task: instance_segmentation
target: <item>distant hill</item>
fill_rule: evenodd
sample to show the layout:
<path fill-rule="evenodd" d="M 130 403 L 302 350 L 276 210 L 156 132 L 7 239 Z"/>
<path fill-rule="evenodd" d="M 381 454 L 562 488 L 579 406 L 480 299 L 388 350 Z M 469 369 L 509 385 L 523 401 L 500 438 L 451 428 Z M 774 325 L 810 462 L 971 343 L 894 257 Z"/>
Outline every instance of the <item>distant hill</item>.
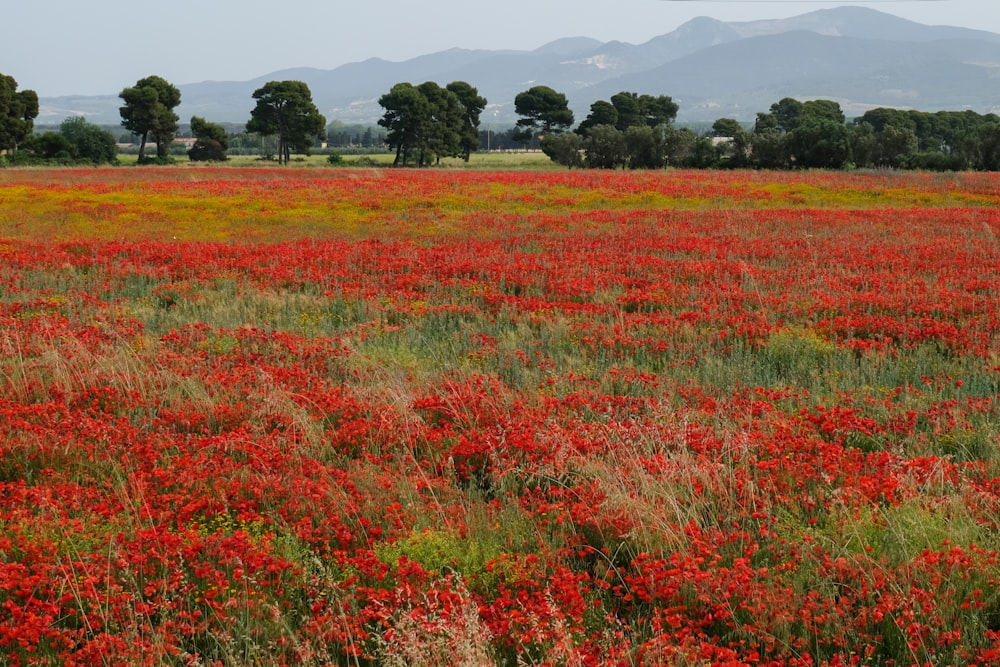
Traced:
<path fill-rule="evenodd" d="M 245 82 L 204 82 L 180 85 L 183 103 L 177 110 L 183 121 L 195 114 L 216 122 L 246 122 L 253 104 L 252 92 L 270 80 L 296 79 L 307 83 L 321 112 L 329 119 L 352 123 L 373 123 L 383 114 L 377 99 L 396 83 L 434 81 L 442 85 L 459 80 L 470 82 L 491 103 L 483 115 L 483 124 L 506 126 L 514 123 L 513 97 L 534 85 L 546 85 L 566 94 L 579 121 L 586 116 L 592 103 L 624 90 L 672 97 L 680 106 L 678 121 L 710 121 L 726 116 L 748 121 L 784 96 L 805 100 L 821 97 L 838 101 L 850 116 L 880 106 L 936 111 L 969 109 L 981 113 L 1000 111 L 1000 34 L 948 26 L 927 26 L 871 9 L 853 6 L 816 11 L 787 19 L 729 23 L 701 17 L 639 45 L 579 37 L 561 39 L 531 51 L 449 49 L 397 63 L 375 58 L 327 70 L 304 68 L 276 71 Z M 118 123 L 120 101 L 115 95 L 42 98 L 38 123 L 57 123 L 69 116 L 84 115 L 94 123 Z"/>

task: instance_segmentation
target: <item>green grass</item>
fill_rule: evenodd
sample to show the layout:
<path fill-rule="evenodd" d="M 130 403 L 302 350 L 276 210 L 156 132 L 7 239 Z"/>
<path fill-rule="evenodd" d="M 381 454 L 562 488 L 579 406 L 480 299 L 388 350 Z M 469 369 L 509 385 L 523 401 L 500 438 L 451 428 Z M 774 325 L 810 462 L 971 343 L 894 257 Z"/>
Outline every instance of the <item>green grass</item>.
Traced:
<path fill-rule="evenodd" d="M 458 158 L 446 158 L 432 168 L 465 169 L 563 169 L 539 151 L 493 151 L 473 153 L 468 163 Z M 341 163 L 337 165 L 329 165 L 327 154 L 299 155 L 292 155 L 291 167 L 366 168 L 377 167 L 391 167 L 395 156 L 393 152 L 359 155 L 344 155 Z M 233 167 L 264 166 L 277 166 L 277 162 L 261 160 L 257 155 L 239 155 L 230 157 L 226 164 Z M 137 162 L 137 154 L 118 154 L 118 161 L 123 166 L 135 166 Z M 190 165 L 190 161 L 185 155 L 173 156 L 177 165 Z"/>

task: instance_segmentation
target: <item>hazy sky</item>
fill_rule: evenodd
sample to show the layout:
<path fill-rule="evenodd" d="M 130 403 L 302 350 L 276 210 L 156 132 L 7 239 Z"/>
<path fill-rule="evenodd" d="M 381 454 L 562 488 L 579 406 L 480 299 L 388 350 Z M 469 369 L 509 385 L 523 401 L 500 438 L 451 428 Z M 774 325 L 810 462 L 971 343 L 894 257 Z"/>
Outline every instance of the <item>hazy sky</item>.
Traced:
<path fill-rule="evenodd" d="M 286 68 L 303 66 L 327 69 L 373 57 L 396 61 L 449 48 L 533 49 L 560 37 L 579 36 L 638 43 L 669 32 L 693 17 L 706 16 L 728 21 L 780 18 L 847 4 L 869 7 L 926 24 L 958 25 L 1000 33 L 1000 2 L 996 0 L 881 0 L 826 2 L 815 0 L 506 0 L 483 2 L 468 0 L 177 0 L 168 3 L 145 0 L 27 0 L 5 3 L 3 36 L 0 40 L 0 73 L 14 76 L 21 89 L 33 89 L 42 97 L 75 94 L 115 94 L 148 74 L 157 74 L 178 85 L 209 80 L 247 80 Z"/>

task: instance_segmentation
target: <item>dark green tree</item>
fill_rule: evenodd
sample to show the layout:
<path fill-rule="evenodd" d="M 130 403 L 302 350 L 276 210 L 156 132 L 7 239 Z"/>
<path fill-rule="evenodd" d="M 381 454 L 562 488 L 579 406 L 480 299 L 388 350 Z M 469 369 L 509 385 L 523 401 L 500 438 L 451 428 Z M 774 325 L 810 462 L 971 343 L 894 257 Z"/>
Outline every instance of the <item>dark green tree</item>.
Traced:
<path fill-rule="evenodd" d="M 472 86 L 464 82 L 454 82 L 443 88 L 434 82 L 428 81 L 417 86 L 407 83 L 398 83 L 378 101 L 385 111 L 378 124 L 387 129 L 386 143 L 396 151 L 394 166 L 407 165 L 414 152 L 418 167 L 438 161 L 444 157 L 460 157 L 468 162 L 472 151 L 479 147 L 479 118 L 487 102 Z"/>
<path fill-rule="evenodd" d="M 60 126 L 60 134 L 68 140 L 72 147 L 73 157 L 78 160 L 83 160 L 96 164 L 116 163 L 118 151 L 115 138 L 111 133 L 94 124 L 90 123 L 83 117 L 72 117 L 63 121 Z"/>
<path fill-rule="evenodd" d="M 787 168 L 792 167 L 819 168 L 839 168 L 845 165 L 850 157 L 850 143 L 843 112 L 837 102 L 829 100 L 812 100 L 804 103 L 792 98 L 784 98 L 778 102 L 772 104 L 768 113 L 758 113 L 754 131 L 752 154 L 757 165 L 764 168 Z"/>
<path fill-rule="evenodd" d="M 666 145 L 667 165 L 675 167 L 684 167 L 689 166 L 696 149 L 699 138 L 698 134 L 690 128 L 683 127 L 670 130 L 666 136 Z"/>
<path fill-rule="evenodd" d="M 586 153 L 585 162 L 586 166 L 593 168 L 610 169 L 623 168 L 627 165 L 628 159 L 624 133 L 611 125 L 598 125 L 589 130 L 583 144 Z"/>
<path fill-rule="evenodd" d="M 874 158 L 875 166 L 895 168 L 905 168 L 916 153 L 918 144 L 916 135 L 913 129 L 909 127 L 898 127 L 894 125 L 886 125 L 882 131 L 876 134 L 876 146 Z"/>
<path fill-rule="evenodd" d="M 611 125 L 623 132 L 631 127 L 655 127 L 672 124 L 680 107 L 668 95 L 656 96 L 623 91 L 612 96 L 610 101 L 599 101 L 592 104 L 590 114 L 580 125 L 576 131 L 584 135 L 589 128 L 599 125 Z"/>
<path fill-rule="evenodd" d="M 537 136 L 546 136 L 550 134 L 562 132 L 570 128 L 574 122 L 573 112 L 569 108 L 566 96 L 546 86 L 536 86 L 515 96 L 515 112 L 521 117 L 516 123 L 519 139 L 529 140 Z"/>
<path fill-rule="evenodd" d="M 788 136 L 788 144 L 795 166 L 803 168 L 841 169 L 848 162 L 850 155 L 848 132 L 845 125 L 823 116 L 817 117 L 806 115 L 796 128 Z"/>
<path fill-rule="evenodd" d="M 600 100 L 593 103 L 591 106 L 589 115 L 580 123 L 575 132 L 585 136 L 591 128 L 602 125 L 610 126 L 614 127 L 617 126 L 619 116 L 618 111 L 612 103 L 604 100 Z"/>
<path fill-rule="evenodd" d="M 420 152 L 418 160 L 420 165 L 429 164 L 433 161 L 437 162 L 443 157 L 459 156 L 462 152 L 462 140 L 465 123 L 463 106 L 455 93 L 431 81 L 418 85 L 417 89 L 428 102 L 427 109 L 428 113 L 421 123 L 420 139 L 418 145 Z"/>
<path fill-rule="evenodd" d="M 279 163 L 289 164 L 291 152 L 307 154 L 314 143 L 326 137 L 326 120 L 313 102 L 310 89 L 304 82 L 294 80 L 270 81 L 254 92 L 252 96 L 256 103 L 245 130 L 263 135 L 274 135 L 278 137 L 278 157 Z"/>
<path fill-rule="evenodd" d="M 683 156 L 675 163 L 684 168 L 701 169 L 717 168 L 719 164 L 719 152 L 713 143 L 712 138 L 706 135 L 700 135 L 691 131 L 694 137 L 688 136 L 684 143 L 685 150 Z M 683 128 L 677 132 L 690 132 L 687 128 Z"/>
<path fill-rule="evenodd" d="M 764 169 L 788 169 L 791 165 L 789 152 L 787 146 L 787 135 L 775 126 L 768 127 L 766 122 L 763 128 L 758 115 L 758 122 L 752 135 L 751 146 L 752 165 Z"/>
<path fill-rule="evenodd" d="M 860 118 L 856 119 L 855 124 L 868 123 L 872 126 L 873 130 L 876 134 L 882 132 L 885 128 L 890 126 L 898 128 L 916 130 L 916 122 L 908 112 L 896 109 L 880 107 L 866 111 Z"/>
<path fill-rule="evenodd" d="M 788 161 L 794 166 L 804 168 L 842 168 L 850 158 L 850 145 L 844 115 L 838 102 L 827 100 L 812 100 L 802 103 L 786 98 L 772 107 L 780 121 L 780 126 L 786 129 L 785 147 L 788 153 Z"/>
<path fill-rule="evenodd" d="M 816 120 L 824 120 L 833 122 L 842 125 L 846 122 L 846 118 L 838 102 L 832 100 L 820 99 L 815 100 L 810 100 L 802 103 L 799 115 L 800 122 L 807 119 Z"/>
<path fill-rule="evenodd" d="M 668 125 L 673 123 L 679 110 L 679 105 L 673 101 L 671 97 L 666 95 L 655 96 L 647 95 L 640 95 L 638 99 L 643 116 L 645 125 L 651 127 L 658 127 L 664 125 Z"/>
<path fill-rule="evenodd" d="M 17 91 L 18 84 L 12 76 L 0 74 L 0 150 L 16 151 L 19 144 L 31 136 L 33 129 L 33 122 L 39 112 L 38 95 L 32 90 Z"/>
<path fill-rule="evenodd" d="M 907 114 L 912 122 L 914 131 L 918 139 L 918 152 L 928 151 L 938 153 L 944 152 L 946 148 L 945 136 L 946 132 L 939 117 L 935 114 L 914 110 L 907 110 Z"/>
<path fill-rule="evenodd" d="M 377 124 L 387 129 L 386 144 L 395 151 L 394 166 L 406 166 L 411 152 L 420 146 L 425 126 L 431 112 L 430 103 L 418 88 L 409 83 L 397 83 L 387 94 L 380 96 L 379 103 L 386 111 Z"/>
<path fill-rule="evenodd" d="M 730 118 L 720 118 L 713 123 L 711 132 L 712 136 L 720 138 L 732 138 L 741 132 L 746 131 L 738 120 Z"/>
<path fill-rule="evenodd" d="M 737 120 L 730 118 L 720 118 L 713 123 L 711 135 L 716 138 L 720 162 L 720 166 L 731 168 L 742 168 L 748 166 L 750 159 L 752 144 L 752 135 Z"/>
<path fill-rule="evenodd" d="M 852 160 L 856 166 L 895 168 L 908 168 L 919 149 L 916 120 L 909 112 L 888 108 L 877 108 L 868 111 L 852 123 L 851 130 Z"/>
<path fill-rule="evenodd" d="M 616 128 L 622 131 L 630 127 L 646 125 L 646 121 L 643 109 L 638 94 L 623 91 L 612 96 L 611 103 L 617 112 L 618 119 L 615 125 Z"/>
<path fill-rule="evenodd" d="M 1000 123 L 994 122 L 986 122 L 979 129 L 979 139 L 981 147 L 982 157 L 979 169 L 990 171 L 1000 171 Z"/>
<path fill-rule="evenodd" d="M 669 96 L 654 96 L 623 91 L 612 96 L 611 101 L 599 101 L 592 104 L 590 113 L 575 131 L 590 139 L 592 131 L 599 131 L 598 136 L 584 142 L 588 165 L 601 168 L 627 167 L 634 169 L 656 169 L 665 166 L 667 159 L 667 138 L 679 107 Z M 609 132 L 608 128 L 615 130 L 617 134 Z"/>
<path fill-rule="evenodd" d="M 472 152 L 479 149 L 480 145 L 479 134 L 480 118 L 488 103 L 485 97 L 480 96 L 477 89 L 464 81 L 456 81 L 448 84 L 446 88 L 457 96 L 462 108 L 462 118 L 459 142 L 460 154 L 465 162 L 469 162 Z"/>
<path fill-rule="evenodd" d="M 158 159 L 163 160 L 167 158 L 170 145 L 178 129 L 179 118 L 174 110 L 181 102 L 181 93 L 177 88 L 161 77 L 154 75 L 139 80 L 135 86 L 123 89 L 119 95 L 125 105 L 119 108 L 123 127 L 140 137 L 139 162 L 145 162 L 145 147 L 148 139 L 152 139 L 156 145 Z"/>
<path fill-rule="evenodd" d="M 227 160 L 226 152 L 229 146 L 229 140 L 228 135 L 224 127 L 218 124 L 209 122 L 199 116 L 193 116 L 190 121 L 192 133 L 197 139 L 188 152 L 189 160 L 194 161 L 223 161 Z"/>
<path fill-rule="evenodd" d="M 75 148 L 65 136 L 57 132 L 49 131 L 39 136 L 35 137 L 32 143 L 31 149 L 35 155 L 46 160 L 55 160 L 69 162 L 75 159 Z"/>
<path fill-rule="evenodd" d="M 911 110 L 905 113 L 913 123 L 912 128 L 917 138 L 917 152 L 911 159 L 911 167 L 939 170 L 956 170 L 972 168 L 981 168 L 985 158 L 981 141 L 983 129 L 1000 122 L 1000 117 L 994 114 L 982 115 L 972 111 L 942 111 L 930 113 Z"/>
<path fill-rule="evenodd" d="M 802 113 L 803 103 L 792 98 L 785 98 L 771 105 L 769 112 L 765 113 L 758 113 L 754 133 L 759 134 L 771 129 L 775 129 L 783 133 L 791 132 L 797 127 Z"/>
<path fill-rule="evenodd" d="M 947 115 L 949 132 L 945 135 L 949 153 L 961 164 L 961 169 L 981 169 L 983 161 L 982 145 L 981 141 L 983 128 L 1000 122 L 1000 118 L 993 114 L 987 114 L 983 115 L 970 110 L 959 112 L 939 112 Z"/>
<path fill-rule="evenodd" d="M 630 169 L 661 169 L 667 164 L 667 146 L 666 137 L 670 130 L 663 125 L 658 125 L 654 127 L 646 125 L 638 125 L 627 128 L 623 133 L 627 164 Z"/>
<path fill-rule="evenodd" d="M 554 134 L 546 135 L 541 142 L 541 149 L 553 162 L 570 168 L 584 166 L 582 151 L 584 139 L 574 131 Z"/>
<path fill-rule="evenodd" d="M 851 158 L 851 162 L 858 168 L 869 168 L 875 166 L 878 139 L 875 133 L 874 128 L 869 122 L 860 122 L 857 118 L 848 129 Z"/>

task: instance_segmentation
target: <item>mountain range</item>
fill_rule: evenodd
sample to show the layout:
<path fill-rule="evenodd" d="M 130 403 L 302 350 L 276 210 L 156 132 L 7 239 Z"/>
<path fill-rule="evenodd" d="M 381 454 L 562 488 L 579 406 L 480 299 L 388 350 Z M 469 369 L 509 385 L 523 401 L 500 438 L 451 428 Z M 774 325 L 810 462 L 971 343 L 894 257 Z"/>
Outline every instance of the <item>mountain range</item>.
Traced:
<path fill-rule="evenodd" d="M 177 111 L 183 122 L 195 114 L 215 122 L 246 122 L 254 105 L 252 92 L 270 80 L 304 80 L 327 121 L 371 124 L 383 115 L 377 100 L 397 83 L 467 81 L 491 102 L 481 118 L 484 126 L 509 127 L 516 119 L 513 100 L 517 94 L 535 85 L 545 85 L 565 94 L 578 120 L 585 118 L 593 101 L 604 100 L 621 91 L 670 96 L 680 105 L 677 122 L 710 121 L 723 117 L 750 120 L 782 98 L 837 100 L 849 117 L 880 106 L 928 111 L 969 109 L 979 113 L 1000 112 L 1000 34 L 950 26 L 927 26 L 868 8 L 845 6 L 778 20 L 724 22 L 705 17 L 693 19 L 671 32 L 638 44 L 578 37 L 557 40 L 532 51 L 448 49 L 397 63 L 375 58 L 331 69 L 299 68 L 275 71 L 249 81 L 211 81 L 178 85 L 183 99 Z M 115 95 L 41 98 L 38 123 L 57 123 L 68 117 L 82 115 L 97 124 L 118 124 L 121 100 Z"/>

